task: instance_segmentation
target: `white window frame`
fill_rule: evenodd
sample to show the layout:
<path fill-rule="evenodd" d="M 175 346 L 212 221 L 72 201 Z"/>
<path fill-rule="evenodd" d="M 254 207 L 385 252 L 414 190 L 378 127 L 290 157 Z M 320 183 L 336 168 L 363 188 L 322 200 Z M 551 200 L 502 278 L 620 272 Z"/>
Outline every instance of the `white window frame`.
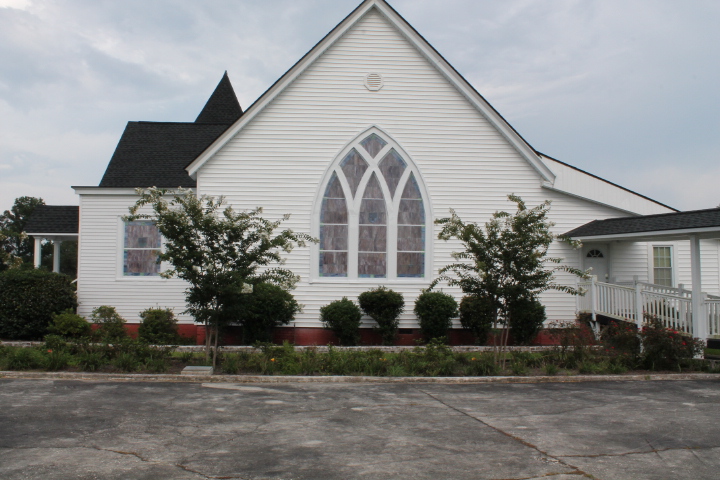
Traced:
<path fill-rule="evenodd" d="M 671 260 L 671 287 L 676 288 L 678 284 L 677 277 L 677 253 L 678 249 L 675 242 L 669 243 L 648 243 L 648 282 L 655 285 L 655 275 L 654 252 L 655 247 L 669 247 L 671 252 L 670 258 Z"/>
<path fill-rule="evenodd" d="M 125 229 L 126 221 L 119 215 L 117 224 L 116 247 L 117 256 L 116 267 L 116 280 L 123 281 L 130 281 L 134 282 L 143 281 L 150 281 L 155 282 L 165 280 L 159 275 L 124 275 L 124 268 L 125 238 Z M 169 266 L 167 262 L 160 262 L 160 273 L 164 272 Z M 161 236 L 161 240 L 160 251 L 164 251 L 165 243 L 165 239 Z"/>
<path fill-rule="evenodd" d="M 344 277 L 319 276 L 320 245 L 316 244 L 310 251 L 311 271 L 310 279 L 312 283 L 360 283 L 369 284 L 416 283 L 425 284 L 431 281 L 432 268 L 433 222 L 432 208 L 429 195 L 420 171 L 410 155 L 389 135 L 377 126 L 371 126 L 360 133 L 339 152 L 325 173 L 317 191 L 313 209 L 311 230 L 317 239 L 320 235 L 320 217 L 324 194 L 333 173 L 337 173 L 344 192 L 348 211 L 348 275 Z M 362 200 L 362 193 L 374 172 L 378 176 L 387 207 L 387 249 L 386 277 L 367 278 L 358 276 L 359 226 L 359 217 Z M 411 173 L 414 176 L 422 197 L 425 216 L 425 234 L 424 269 L 422 277 L 397 277 L 397 249 L 398 215 L 402 193 Z M 369 165 L 357 188 L 357 196 L 353 198 L 350 187 L 340 167 L 340 164 L 353 147 Z M 378 164 L 391 149 L 395 150 L 407 164 L 396 188 L 395 197 L 392 197 Z M 373 158 L 361 147 L 360 142 L 373 133 L 379 136 L 388 144 Z"/>

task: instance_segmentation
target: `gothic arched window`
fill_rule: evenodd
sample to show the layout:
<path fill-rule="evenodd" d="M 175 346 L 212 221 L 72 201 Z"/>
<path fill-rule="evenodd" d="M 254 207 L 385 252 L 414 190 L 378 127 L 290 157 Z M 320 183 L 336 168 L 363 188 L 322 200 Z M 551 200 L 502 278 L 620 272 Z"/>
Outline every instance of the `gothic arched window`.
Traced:
<path fill-rule="evenodd" d="M 329 170 L 322 188 L 319 211 L 319 234 L 318 277 L 376 278 L 422 278 L 426 276 L 426 246 L 428 242 L 426 226 L 429 211 L 418 170 L 399 146 L 378 129 L 372 128 L 348 145 Z"/>

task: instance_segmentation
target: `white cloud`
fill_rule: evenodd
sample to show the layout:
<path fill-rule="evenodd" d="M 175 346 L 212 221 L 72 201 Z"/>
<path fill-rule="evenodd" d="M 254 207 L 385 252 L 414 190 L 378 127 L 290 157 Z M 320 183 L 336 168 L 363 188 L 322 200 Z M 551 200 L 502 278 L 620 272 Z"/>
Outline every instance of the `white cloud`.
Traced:
<path fill-rule="evenodd" d="M 532 145 L 543 152 L 681 209 L 717 205 L 709 178 L 716 178 L 720 147 L 719 89 L 720 64 L 709 60 L 720 57 L 719 1 L 707 0 L 679 3 L 673 0 L 606 0 L 591 3 L 583 0 L 447 0 L 393 0 L 392 5 L 449 60 Z M 0 211 L 9 206 L 22 187 L 42 192 L 49 203 L 66 203 L 73 195 L 70 184 L 97 184 L 128 120 L 193 121 L 224 70 L 228 71 L 242 106 L 246 107 L 356 6 L 360 0 L 216 0 L 208 3 L 191 0 L 108 0 L 49 2 L 0 0 L 0 70 L 0 164 L 13 168 L 0 167 Z"/>
<path fill-rule="evenodd" d="M 27 10 L 32 4 L 31 0 L 0 0 L 0 8 L 11 8 L 21 10 Z"/>

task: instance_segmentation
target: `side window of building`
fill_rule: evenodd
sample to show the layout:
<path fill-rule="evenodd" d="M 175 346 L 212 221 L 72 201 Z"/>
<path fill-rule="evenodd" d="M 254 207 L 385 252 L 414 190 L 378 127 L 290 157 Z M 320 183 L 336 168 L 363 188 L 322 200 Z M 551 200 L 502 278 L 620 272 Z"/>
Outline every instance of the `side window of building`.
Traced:
<path fill-rule="evenodd" d="M 672 246 L 653 246 L 653 283 L 660 285 L 672 287 L 673 283 Z"/>
<path fill-rule="evenodd" d="M 161 236 L 153 221 L 126 221 L 124 225 L 123 260 L 123 276 L 159 276 L 160 272 L 160 265 L 158 257 L 161 247 Z"/>

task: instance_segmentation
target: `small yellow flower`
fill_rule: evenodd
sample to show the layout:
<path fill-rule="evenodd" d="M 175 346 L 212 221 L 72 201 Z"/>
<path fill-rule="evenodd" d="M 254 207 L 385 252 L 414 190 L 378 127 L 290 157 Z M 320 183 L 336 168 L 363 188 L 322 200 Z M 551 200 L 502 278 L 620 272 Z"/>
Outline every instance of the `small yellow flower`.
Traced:
<path fill-rule="evenodd" d="M 477 359 L 474 357 L 472 357 L 471 360 L 474 361 Z"/>
<path fill-rule="evenodd" d="M 270 360 L 271 362 L 275 362 L 275 358 L 271 358 Z"/>

